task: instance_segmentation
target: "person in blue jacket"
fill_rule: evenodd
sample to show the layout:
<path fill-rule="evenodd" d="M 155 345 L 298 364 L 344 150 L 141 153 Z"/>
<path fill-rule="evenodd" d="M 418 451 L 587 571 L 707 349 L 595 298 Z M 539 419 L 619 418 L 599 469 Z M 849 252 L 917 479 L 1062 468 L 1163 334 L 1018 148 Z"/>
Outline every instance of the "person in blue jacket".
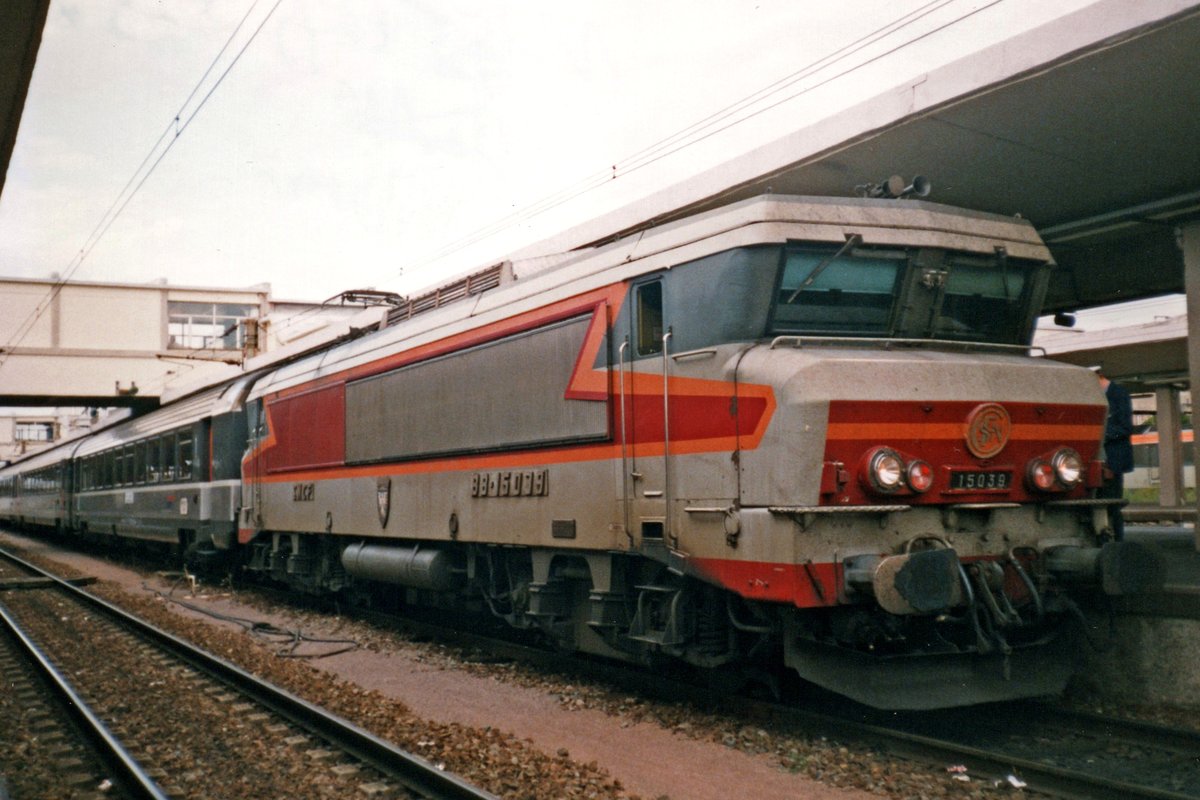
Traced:
<path fill-rule="evenodd" d="M 1124 475 L 1134 468 L 1131 436 L 1133 431 L 1132 402 L 1129 392 L 1107 378 L 1100 367 L 1096 371 L 1101 387 L 1105 393 L 1108 405 L 1108 412 L 1104 437 L 1104 449 L 1105 463 L 1103 484 L 1097 494 L 1098 498 L 1124 498 Z M 1124 523 L 1120 507 L 1110 507 L 1110 517 L 1115 541 L 1121 541 L 1124 536 Z"/>

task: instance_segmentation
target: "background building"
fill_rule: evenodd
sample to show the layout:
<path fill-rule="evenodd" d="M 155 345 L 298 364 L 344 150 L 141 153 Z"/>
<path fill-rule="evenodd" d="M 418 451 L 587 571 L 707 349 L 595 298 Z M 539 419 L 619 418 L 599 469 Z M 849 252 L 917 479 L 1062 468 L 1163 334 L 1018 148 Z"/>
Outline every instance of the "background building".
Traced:
<path fill-rule="evenodd" d="M 303 349 L 308 343 L 345 332 L 349 320 L 364 312 L 364 303 L 274 301 L 269 283 L 240 288 L 172 286 L 164 281 L 151 284 L 87 282 L 62 283 L 55 279 L 0 278 L 0 463 L 31 454 L 111 418 L 112 414 L 153 408 L 164 395 L 176 395 L 238 374 L 246 361 L 283 349 Z"/>

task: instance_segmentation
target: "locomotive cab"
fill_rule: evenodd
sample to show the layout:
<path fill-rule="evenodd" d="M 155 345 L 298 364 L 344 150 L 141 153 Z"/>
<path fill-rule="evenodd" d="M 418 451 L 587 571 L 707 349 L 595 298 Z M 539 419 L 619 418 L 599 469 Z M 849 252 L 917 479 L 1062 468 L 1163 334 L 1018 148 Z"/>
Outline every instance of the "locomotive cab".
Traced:
<path fill-rule="evenodd" d="M 850 204 L 864 216 L 818 238 L 725 251 L 639 280 L 616 323 L 621 420 L 629 451 L 623 455 L 621 495 L 625 526 L 638 552 L 677 573 L 737 596 L 728 613 L 733 642 L 769 629 L 782 640 L 785 662 L 807 680 L 875 706 L 921 708 L 1056 693 L 1074 669 L 1076 603 L 1090 592 L 1127 593 L 1154 590 L 1162 581 L 1154 556 L 1136 545 L 1106 542 L 1110 501 L 1095 499 L 1105 404 L 1092 375 L 1084 370 L 1031 357 L 1029 346 L 1052 264 L 1032 228 L 1024 222 L 917 203 L 888 208 L 866 201 Z M 679 632 L 704 620 L 704 592 L 670 580 L 649 583 L 637 593 L 636 640 L 646 642 L 644 618 L 657 619 L 658 640 L 678 640 L 674 653 L 697 662 Z M 727 462 L 695 455 L 689 435 L 703 414 L 713 435 L 722 416 L 730 452 Z M 727 395 L 705 407 L 700 379 L 723 378 Z"/>

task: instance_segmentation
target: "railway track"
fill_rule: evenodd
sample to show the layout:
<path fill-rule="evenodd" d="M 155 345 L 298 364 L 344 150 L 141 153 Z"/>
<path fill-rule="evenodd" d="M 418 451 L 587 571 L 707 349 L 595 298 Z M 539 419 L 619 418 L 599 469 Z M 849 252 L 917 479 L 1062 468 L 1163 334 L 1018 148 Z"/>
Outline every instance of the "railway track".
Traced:
<path fill-rule="evenodd" d="M 720 712 L 746 716 L 782 730 L 865 745 L 881 753 L 932 765 L 936 769 L 965 768 L 960 774 L 985 783 L 1049 796 L 1090 800 L 1179 800 L 1200 798 L 1200 732 L 1070 710 L 1049 703 L 1023 702 L 918 714 L 893 714 L 850 705 L 842 698 L 823 699 L 801 706 L 726 694 L 716 696 Z M 541 669 L 556 670 L 669 702 L 687 701 L 706 708 L 715 706 L 712 686 L 681 683 L 677 676 L 664 677 L 618 664 L 597 662 L 488 636 L 377 612 L 357 612 L 360 616 L 422 636 L 437 637 L 463 647 L 521 661 Z"/>
<path fill-rule="evenodd" d="M 1069 710 L 1049 703 L 1023 702 L 914 714 L 879 712 L 821 693 L 819 699 L 803 698 L 800 706 L 713 692 L 712 685 L 692 685 L 678 675 L 664 676 L 615 663 L 589 659 L 524 644 L 502 630 L 504 638 L 446 627 L 428 620 L 363 609 L 353 609 L 358 618 L 421 637 L 452 643 L 469 651 L 522 662 L 533 667 L 573 675 L 668 702 L 690 702 L 702 707 L 713 707 L 715 698 L 721 712 L 744 716 L 794 734 L 801 733 L 865 745 L 881 753 L 932 765 L 936 769 L 965 767 L 963 774 L 996 786 L 1023 787 L 1027 792 L 1084 800 L 1180 800 L 1200 798 L 1200 732 Z M 257 590 L 283 604 L 294 604 L 295 596 L 269 588 Z"/>
<path fill-rule="evenodd" d="M 963 768 L 962 774 L 980 776 L 998 785 L 1005 783 L 1052 796 L 1093 800 L 1179 800 L 1200 797 L 1200 733 L 1134 721 L 1068 711 L 1048 704 L 1018 703 L 1005 708 L 979 707 L 948 714 L 897 716 L 889 721 L 868 718 L 854 719 L 832 714 L 813 714 L 792 709 L 773 709 L 769 712 L 807 726 L 820 727 L 839 737 L 867 743 L 893 755 Z"/>
<path fill-rule="evenodd" d="M 964 760 L 979 758 L 981 763 L 1018 770 L 1030 784 L 1067 796 L 1094 798 L 1200 798 L 1200 732 L 1070 710 L 1048 704 L 1021 703 L 979 710 L 969 715 L 961 712 L 939 715 L 922 723 L 907 722 L 902 731 L 939 742 L 953 738 Z"/>
<path fill-rule="evenodd" d="M 855 707 L 850 711 L 841 699 L 795 706 L 713 692 L 712 687 L 682 684 L 677 674 L 666 678 L 616 664 L 587 660 L 485 635 L 441 627 L 433 623 L 358 609 L 355 615 L 386 627 L 399 628 L 420 638 L 434 638 L 471 651 L 487 653 L 493 659 L 514 660 L 672 703 L 683 701 L 769 725 L 779 731 L 862 745 L 884 754 L 929 764 L 939 771 L 949 765 L 961 766 L 974 782 L 1002 784 L 1014 779 L 1029 792 L 1059 797 L 1175 800 L 1200 797 L 1200 733 L 1070 711 L 1046 704 L 1024 703 L 969 708 L 946 713 L 913 715 L 882 714 Z M 262 592 L 283 602 L 294 602 L 294 597 L 267 589 Z"/>
<path fill-rule="evenodd" d="M 24 578 L 13 577 L 13 566 L 5 567 L 3 578 L 30 588 L 3 594 L 13 616 L 74 684 L 81 701 L 90 703 L 111 740 L 123 739 L 126 758 L 149 778 L 143 797 L 298 796 L 320 789 L 323 796 L 411 798 L 479 800 L 493 796 L 358 727 L 138 619 L 1 549 L 0 557 L 26 573 Z"/>
<path fill-rule="evenodd" d="M 837 697 L 804 698 L 795 705 L 718 692 L 710 685 L 689 684 L 678 675 L 664 676 L 609 662 L 597 661 L 500 638 L 382 612 L 356 609 L 354 613 L 365 620 L 503 659 L 516 660 L 539 669 L 556 671 L 671 703 L 688 702 L 747 718 L 792 734 L 800 733 L 864 745 L 884 754 L 929 764 L 936 769 L 964 767 L 973 780 L 1050 796 L 1088 800 L 1179 800 L 1200 798 L 1200 732 L 1070 710 L 1048 703 L 1024 702 L 915 714 L 896 714 L 859 707 Z M 264 592 L 284 602 L 295 600 L 284 593 Z"/>
<path fill-rule="evenodd" d="M 5 731 L 4 743 L 0 744 L 0 762 L 7 762 L 7 769 L 0 769 L 0 796 L 7 797 L 10 790 L 18 796 L 53 796 L 87 798 L 165 798 L 157 786 L 53 664 L 43 654 L 0 601 L 0 683 L 6 690 L 0 701 L 0 728 Z"/>

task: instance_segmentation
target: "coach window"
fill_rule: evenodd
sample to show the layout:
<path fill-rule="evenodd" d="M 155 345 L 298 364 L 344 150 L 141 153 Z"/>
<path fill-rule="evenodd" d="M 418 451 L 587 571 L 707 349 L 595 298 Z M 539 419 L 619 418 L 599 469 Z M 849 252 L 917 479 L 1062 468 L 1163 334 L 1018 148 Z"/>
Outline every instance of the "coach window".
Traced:
<path fill-rule="evenodd" d="M 180 432 L 178 435 L 178 477 L 182 480 L 186 480 L 192 478 L 192 465 L 194 457 L 193 436 L 188 432 Z"/>
<path fill-rule="evenodd" d="M 154 483 L 159 480 L 160 470 L 159 466 L 160 462 L 160 440 L 156 437 L 146 441 L 146 483 Z"/>
<path fill-rule="evenodd" d="M 147 483 L 156 483 L 161 480 L 162 470 L 161 471 L 162 458 L 161 449 L 162 445 L 162 441 L 160 437 L 151 438 L 147 443 Z"/>
<path fill-rule="evenodd" d="M 168 482 L 173 481 L 176 476 L 176 437 L 175 433 L 168 433 L 162 439 L 162 461 L 163 481 Z"/>
<path fill-rule="evenodd" d="M 637 355 L 651 355 L 662 351 L 662 339 L 664 331 L 663 298 L 662 281 L 656 281 L 638 286 L 636 290 L 637 302 Z"/>
<path fill-rule="evenodd" d="M 136 484 L 144 484 L 146 481 L 146 442 L 142 441 L 134 444 L 134 454 L 135 462 L 134 473 L 132 482 Z"/>
<path fill-rule="evenodd" d="M 169 437 L 165 435 L 158 438 L 159 468 L 159 481 L 166 482 L 170 480 L 171 467 L 173 464 L 174 455 L 171 447 L 168 442 Z"/>

